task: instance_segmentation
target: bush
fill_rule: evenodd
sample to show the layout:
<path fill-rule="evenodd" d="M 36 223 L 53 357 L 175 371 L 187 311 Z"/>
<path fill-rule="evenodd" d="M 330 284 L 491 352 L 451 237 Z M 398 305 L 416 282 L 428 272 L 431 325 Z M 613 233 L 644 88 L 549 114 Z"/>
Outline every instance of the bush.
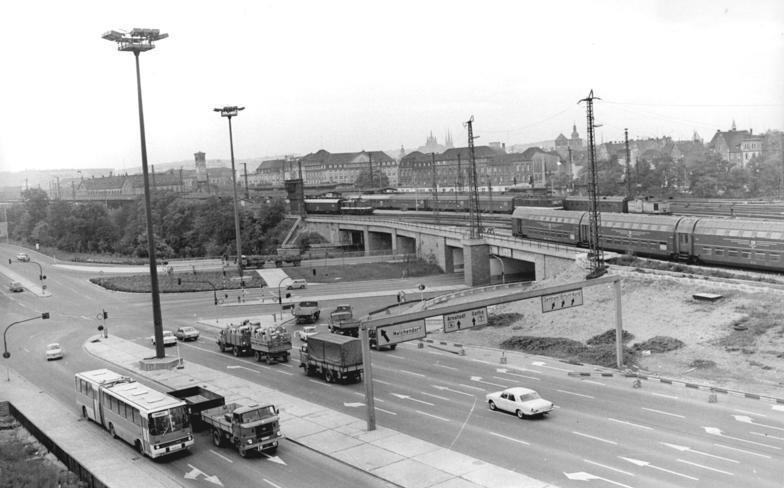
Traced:
<path fill-rule="evenodd" d="M 616 329 L 610 329 L 605 332 L 601 334 L 592 337 L 585 342 L 589 345 L 614 345 L 616 341 Z M 633 339 L 634 335 L 630 333 L 623 329 L 622 334 L 622 342 L 625 343 Z"/>
<path fill-rule="evenodd" d="M 578 354 L 588 349 L 588 346 L 578 341 L 570 339 L 563 338 L 526 336 L 515 336 L 505 340 L 501 344 L 501 348 L 521 351 L 535 354 L 539 354 L 563 358 Z"/>
<path fill-rule="evenodd" d="M 683 342 L 675 338 L 664 336 L 656 336 L 643 342 L 633 345 L 633 349 L 636 351 L 649 350 L 655 353 L 661 353 L 676 350 L 685 346 Z"/>

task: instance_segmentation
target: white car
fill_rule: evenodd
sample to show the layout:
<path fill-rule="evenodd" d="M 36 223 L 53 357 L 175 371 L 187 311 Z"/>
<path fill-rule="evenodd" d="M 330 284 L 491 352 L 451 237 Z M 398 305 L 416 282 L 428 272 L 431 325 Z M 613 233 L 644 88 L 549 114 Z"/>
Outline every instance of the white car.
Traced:
<path fill-rule="evenodd" d="M 46 346 L 45 357 L 47 361 L 57 359 L 62 359 L 64 356 L 64 352 L 62 348 L 59 343 L 51 343 Z"/>
<path fill-rule="evenodd" d="M 193 327 L 188 326 L 184 327 L 179 327 L 175 333 L 176 338 L 185 341 L 191 340 L 196 341 L 199 337 L 199 331 Z"/>
<path fill-rule="evenodd" d="M 27 253 L 21 252 L 16 254 L 16 259 L 21 262 L 28 262 L 30 261 L 30 257 Z"/>
<path fill-rule="evenodd" d="M 307 338 L 318 333 L 318 329 L 317 326 L 304 326 L 303 329 L 298 331 L 297 334 L 300 341 L 307 342 Z"/>
<path fill-rule="evenodd" d="M 505 390 L 487 394 L 486 397 L 490 410 L 502 410 L 513 413 L 522 419 L 526 417 L 542 416 L 555 408 L 553 403 L 540 397 L 536 391 L 527 388 L 519 387 L 513 387 Z"/>
<path fill-rule="evenodd" d="M 173 332 L 164 329 L 163 334 L 163 345 L 166 346 L 174 345 L 177 343 L 177 339 Z M 152 344 L 155 345 L 155 337 L 153 334 L 150 338 Z"/>
<path fill-rule="evenodd" d="M 305 289 L 307 286 L 307 281 L 303 279 L 296 279 L 294 280 L 286 286 L 287 291 L 288 290 L 299 289 Z"/>

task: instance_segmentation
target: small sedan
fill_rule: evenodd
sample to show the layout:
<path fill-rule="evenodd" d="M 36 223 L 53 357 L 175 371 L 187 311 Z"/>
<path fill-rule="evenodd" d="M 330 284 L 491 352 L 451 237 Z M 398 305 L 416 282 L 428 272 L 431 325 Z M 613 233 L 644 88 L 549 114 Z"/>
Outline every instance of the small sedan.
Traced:
<path fill-rule="evenodd" d="M 534 416 L 542 416 L 550 412 L 554 407 L 553 403 L 540 397 L 536 391 L 527 388 L 519 387 L 515 387 L 504 390 L 488 394 L 486 396 L 490 410 L 503 410 L 514 414 L 521 419 Z"/>
<path fill-rule="evenodd" d="M 24 287 L 18 282 L 14 281 L 9 283 L 9 290 L 14 293 L 18 292 L 22 292 L 24 291 Z"/>
<path fill-rule="evenodd" d="M 163 330 L 163 345 L 166 346 L 174 345 L 178 342 L 176 336 L 172 332 L 168 330 Z M 155 345 L 155 337 L 153 334 L 150 338 L 152 344 Z"/>
<path fill-rule="evenodd" d="M 193 327 L 180 327 L 175 331 L 175 335 L 177 339 L 184 341 L 190 340 L 194 341 L 198 340 L 199 336 L 199 331 Z"/>
<path fill-rule="evenodd" d="M 308 338 L 309 337 L 318 333 L 318 329 L 317 326 L 304 326 L 303 329 L 298 331 L 297 333 L 299 340 L 303 342 L 307 342 Z"/>
<path fill-rule="evenodd" d="M 21 252 L 16 254 L 16 259 L 21 262 L 29 262 L 30 260 L 29 254 Z"/>
<path fill-rule="evenodd" d="M 51 343 L 46 346 L 45 357 L 47 361 L 57 359 L 62 359 L 64 355 L 64 352 L 62 348 L 59 343 Z"/>

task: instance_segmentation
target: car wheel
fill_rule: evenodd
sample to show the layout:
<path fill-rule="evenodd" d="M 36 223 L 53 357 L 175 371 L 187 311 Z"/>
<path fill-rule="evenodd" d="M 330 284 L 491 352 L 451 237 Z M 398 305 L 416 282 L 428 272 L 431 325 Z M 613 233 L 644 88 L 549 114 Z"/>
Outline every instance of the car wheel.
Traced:
<path fill-rule="evenodd" d="M 524 419 L 525 417 L 525 413 L 524 415 L 523 411 L 518 409 L 516 412 L 517 417 L 521 419 Z"/>
<path fill-rule="evenodd" d="M 495 403 L 493 402 L 495 401 L 490 400 L 488 405 L 490 410 L 491 410 L 495 411 L 497 408 Z"/>

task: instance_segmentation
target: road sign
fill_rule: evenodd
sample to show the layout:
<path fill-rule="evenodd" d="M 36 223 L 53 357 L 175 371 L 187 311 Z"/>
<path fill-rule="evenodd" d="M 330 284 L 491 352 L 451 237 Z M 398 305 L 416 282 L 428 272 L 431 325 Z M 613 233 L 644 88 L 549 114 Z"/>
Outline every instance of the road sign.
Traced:
<path fill-rule="evenodd" d="M 577 289 L 575 290 L 570 290 L 559 293 L 548 295 L 544 295 L 541 297 L 543 313 L 572 307 L 581 306 L 583 303 L 582 289 Z"/>
<path fill-rule="evenodd" d="M 380 327 L 377 330 L 377 341 L 379 346 L 390 345 L 426 337 L 425 319 L 416 321 Z"/>
<path fill-rule="evenodd" d="M 444 332 L 451 332 L 477 326 L 487 325 L 488 321 L 487 316 L 487 307 L 449 314 L 443 316 Z"/>

